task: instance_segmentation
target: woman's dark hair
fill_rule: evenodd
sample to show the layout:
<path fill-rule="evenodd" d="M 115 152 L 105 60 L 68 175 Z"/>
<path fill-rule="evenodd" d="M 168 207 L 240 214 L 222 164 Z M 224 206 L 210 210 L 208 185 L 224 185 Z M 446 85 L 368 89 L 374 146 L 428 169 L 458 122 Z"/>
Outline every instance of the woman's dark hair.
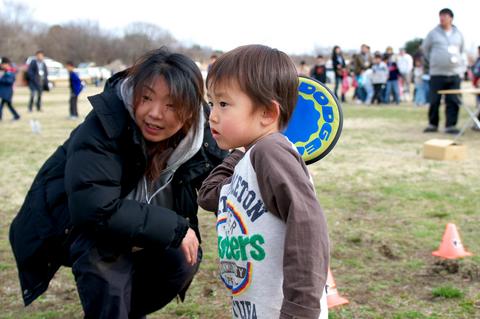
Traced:
<path fill-rule="evenodd" d="M 335 59 L 339 54 L 337 54 L 336 50 L 341 47 L 337 45 L 335 45 L 332 50 L 332 60 L 334 56 Z"/>
<path fill-rule="evenodd" d="M 142 96 L 145 86 L 151 86 L 159 77 L 163 77 L 168 85 L 173 103 L 178 119 L 185 124 L 179 132 L 167 140 L 156 143 L 147 143 L 148 163 L 146 174 L 149 181 L 153 182 L 159 175 L 169 157 L 179 142 L 191 128 L 197 129 L 198 122 L 204 99 L 204 85 L 202 75 L 197 65 L 191 59 L 184 55 L 170 52 L 167 48 L 164 47 L 148 52 L 138 59 L 134 65 L 128 71 L 127 76 L 131 79 L 133 88 L 133 104 L 134 110 L 142 101 Z"/>

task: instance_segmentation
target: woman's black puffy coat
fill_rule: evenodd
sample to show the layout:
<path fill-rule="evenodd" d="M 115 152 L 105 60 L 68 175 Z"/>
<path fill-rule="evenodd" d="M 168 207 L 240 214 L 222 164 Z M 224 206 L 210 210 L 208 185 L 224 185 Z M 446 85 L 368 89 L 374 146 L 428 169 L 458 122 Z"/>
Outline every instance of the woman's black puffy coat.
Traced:
<path fill-rule="evenodd" d="M 69 139 L 47 160 L 38 173 L 17 216 L 13 221 L 10 230 L 10 240 L 17 264 L 24 301 L 27 306 L 47 289 L 50 280 L 61 265 L 69 265 L 68 246 L 79 232 L 87 232 L 96 238 L 101 251 L 105 254 L 114 255 L 135 246 L 178 247 L 189 226 L 194 229 L 200 239 L 197 215 L 197 190 L 212 169 L 222 161 L 226 154 L 218 148 L 211 135 L 208 123 L 205 124 L 203 147 L 189 160 L 178 168 L 173 177 L 174 211 L 161 207 L 124 199 L 136 186 L 144 174 L 147 160 L 142 144 L 142 136 L 114 89 L 108 88 L 102 93 L 88 98 L 94 109 L 79 127 L 73 131 Z M 208 107 L 203 107 L 208 119 Z"/>

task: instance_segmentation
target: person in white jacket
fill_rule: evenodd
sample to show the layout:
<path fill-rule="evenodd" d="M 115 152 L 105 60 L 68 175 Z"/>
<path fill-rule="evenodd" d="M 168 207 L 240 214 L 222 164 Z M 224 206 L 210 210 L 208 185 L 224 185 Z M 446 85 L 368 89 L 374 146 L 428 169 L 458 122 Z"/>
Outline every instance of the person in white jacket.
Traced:
<path fill-rule="evenodd" d="M 400 48 L 399 54 L 397 58 L 397 64 L 400 74 L 402 81 L 402 88 L 401 93 L 403 101 L 408 101 L 410 98 L 410 85 L 412 76 L 413 64 L 413 59 L 411 55 L 406 52 L 404 48 Z"/>

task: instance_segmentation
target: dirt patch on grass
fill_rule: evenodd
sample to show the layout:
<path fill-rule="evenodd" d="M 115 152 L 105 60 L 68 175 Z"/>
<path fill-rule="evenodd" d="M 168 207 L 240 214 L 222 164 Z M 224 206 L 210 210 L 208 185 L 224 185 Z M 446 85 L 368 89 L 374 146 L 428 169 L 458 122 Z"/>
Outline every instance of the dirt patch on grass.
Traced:
<path fill-rule="evenodd" d="M 451 274 L 456 274 L 459 272 L 460 266 L 458 261 L 454 260 L 438 260 L 433 263 L 428 270 L 432 274 L 438 275 Z"/>
<path fill-rule="evenodd" d="M 478 282 L 480 282 L 480 265 L 472 263 L 466 265 L 462 267 L 461 268 L 460 272 L 462 276 L 462 278 L 467 279 L 471 281 Z"/>
<path fill-rule="evenodd" d="M 396 255 L 395 255 L 389 245 L 385 244 L 381 244 L 379 248 L 379 252 L 385 257 L 391 260 L 396 260 L 401 259 Z"/>
<path fill-rule="evenodd" d="M 427 270 L 428 274 L 433 277 L 443 276 L 455 274 L 459 276 L 463 279 L 469 281 L 476 282 L 480 282 L 480 266 L 472 262 L 463 263 L 461 260 L 455 260 L 441 259 L 443 260 L 438 260 L 432 263 Z"/>

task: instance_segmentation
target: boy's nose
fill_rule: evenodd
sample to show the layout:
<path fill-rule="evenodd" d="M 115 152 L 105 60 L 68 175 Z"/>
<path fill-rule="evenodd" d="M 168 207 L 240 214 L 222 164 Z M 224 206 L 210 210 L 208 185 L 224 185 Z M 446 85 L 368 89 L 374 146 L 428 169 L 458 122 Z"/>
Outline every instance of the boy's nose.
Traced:
<path fill-rule="evenodd" d="M 217 109 L 214 107 L 212 107 L 210 111 L 209 120 L 211 122 L 218 122 L 218 116 L 215 110 Z"/>

